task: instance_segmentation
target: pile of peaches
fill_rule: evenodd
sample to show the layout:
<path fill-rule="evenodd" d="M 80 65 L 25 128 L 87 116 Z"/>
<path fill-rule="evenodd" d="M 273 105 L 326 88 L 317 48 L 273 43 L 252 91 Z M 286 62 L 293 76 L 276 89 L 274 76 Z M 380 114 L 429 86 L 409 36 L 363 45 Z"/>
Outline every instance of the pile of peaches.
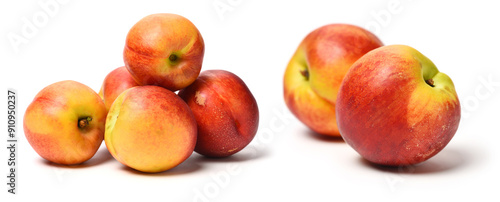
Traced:
<path fill-rule="evenodd" d="M 208 157 L 227 157 L 240 151 L 250 143 L 257 131 L 259 119 L 258 107 L 255 99 L 243 80 L 229 71 L 221 70 L 209 70 L 201 72 L 204 50 L 204 41 L 199 31 L 192 22 L 181 16 L 173 14 L 153 14 L 142 19 L 131 28 L 127 35 L 123 56 L 125 65 L 110 72 L 105 78 L 99 94 L 87 86 L 78 82 L 68 80 L 55 83 L 43 88 L 35 97 L 25 112 L 23 125 L 26 138 L 35 151 L 44 159 L 59 164 L 69 165 L 82 163 L 92 158 L 99 148 L 103 140 L 108 150 L 116 160 L 129 167 L 144 172 L 160 172 L 173 168 L 187 159 L 194 151 Z"/>
<path fill-rule="evenodd" d="M 404 45 L 384 45 L 374 34 L 360 27 L 344 24 L 331 24 L 319 28 L 307 35 L 297 49 L 286 69 L 284 77 L 284 99 L 291 112 L 302 122 L 312 130 L 325 136 L 340 137 L 357 152 L 368 161 L 379 165 L 392 166 L 403 166 L 417 164 L 430 158 L 442 150 L 450 141 L 457 131 L 460 120 L 460 104 L 451 78 L 439 71 L 432 61 L 414 48 Z"/>
<path fill-rule="evenodd" d="M 145 172 L 160 172 L 177 166 L 189 157 L 193 151 L 208 157 L 227 157 L 241 150 L 251 142 L 257 131 L 259 116 L 257 104 L 249 89 L 238 76 L 223 70 L 211 70 L 200 73 L 204 52 L 204 42 L 197 28 L 186 18 L 172 14 L 154 14 L 144 18 L 132 27 L 127 36 L 124 52 L 125 66 L 116 69 L 106 76 L 99 95 L 87 86 L 74 81 L 63 81 L 50 85 L 39 92 L 27 109 L 24 118 L 24 132 L 30 144 L 39 155 L 50 161 L 61 164 L 78 164 L 90 159 L 95 153 L 104 139 L 107 148 L 116 160 L 134 169 Z M 450 141 L 457 131 L 460 120 L 460 104 L 451 78 L 439 71 L 432 61 L 414 48 L 404 45 L 384 45 L 374 34 L 360 27 L 344 24 L 331 24 L 319 28 L 308 34 L 300 44 L 287 66 L 283 81 L 285 103 L 297 118 L 316 133 L 326 136 L 340 137 L 366 160 L 376 164 L 391 166 L 413 165 L 424 161 L 439 153 Z"/>

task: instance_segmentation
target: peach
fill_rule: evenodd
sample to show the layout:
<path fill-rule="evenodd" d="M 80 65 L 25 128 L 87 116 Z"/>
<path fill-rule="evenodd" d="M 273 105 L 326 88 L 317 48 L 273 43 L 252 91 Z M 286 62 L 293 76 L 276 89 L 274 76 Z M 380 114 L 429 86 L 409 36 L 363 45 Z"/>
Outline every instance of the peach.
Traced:
<path fill-rule="evenodd" d="M 118 96 L 125 90 L 139 85 L 132 77 L 126 68 L 126 67 L 122 66 L 122 67 L 117 68 L 110 72 L 105 78 L 102 85 L 100 92 L 104 101 L 107 111 L 111 106 L 111 105 Z"/>
<path fill-rule="evenodd" d="M 368 52 L 383 45 L 381 41 L 374 35 L 365 29 L 353 25 L 343 24 L 329 24 L 321 27 L 308 34 L 303 40 L 292 57 L 285 71 L 284 78 L 284 99 L 287 106 L 294 115 L 304 124 L 317 133 L 328 136 L 340 137 L 335 114 L 336 102 L 338 90 L 343 79 L 350 66 L 359 58 Z"/>
<path fill-rule="evenodd" d="M 133 78 L 141 85 L 157 85 L 168 89 L 174 91 L 181 89 L 191 84 L 197 77 L 200 73 L 204 54 L 204 42 L 200 33 L 194 24 L 187 19 L 179 15 L 163 13 L 148 15 L 135 24 L 130 30 L 127 36 L 124 51 L 124 59 L 125 65 L 130 72 Z"/>
<path fill-rule="evenodd" d="M 174 93 L 164 88 L 156 86 L 138 86 L 126 90 L 118 96 L 111 106 L 106 120 L 105 137 L 105 142 L 108 149 L 114 158 L 123 164 L 139 171 L 146 172 L 161 172 L 172 168 L 178 165 L 188 158 L 193 152 L 196 142 L 197 134 L 196 121 L 190 109 L 185 102 Z"/>
<path fill-rule="evenodd" d="M 340 132 L 345 141 L 364 158 L 373 163 L 390 166 L 403 166 L 421 163 L 440 152 L 450 141 L 458 129 L 461 113 L 459 100 L 453 83 L 450 77 L 439 71 L 432 61 L 414 48 L 403 45 L 390 45 L 373 50 L 356 61 L 348 72 L 340 88 L 338 99 L 337 115 Z"/>
<path fill-rule="evenodd" d="M 222 70 L 209 70 L 201 73 L 198 79 L 191 85 L 179 92 L 179 96 L 183 98 L 192 110 L 198 124 L 198 140 L 196 144 L 195 151 L 200 154 L 210 157 L 226 157 L 234 154 L 238 152 L 248 145 L 254 137 L 257 131 L 259 120 L 259 113 L 257 103 L 251 92 L 243 81 L 237 76 L 230 72 Z"/>
<path fill-rule="evenodd" d="M 54 163 L 70 165 L 71 164 L 78 164 L 88 160 L 94 155 L 100 146 L 103 140 L 106 115 L 106 109 L 103 102 L 97 93 L 87 86 L 78 82 L 68 80 L 55 83 L 48 86 L 41 90 L 27 108 L 24 117 L 23 127 L 26 138 L 35 151 L 43 158 Z"/>

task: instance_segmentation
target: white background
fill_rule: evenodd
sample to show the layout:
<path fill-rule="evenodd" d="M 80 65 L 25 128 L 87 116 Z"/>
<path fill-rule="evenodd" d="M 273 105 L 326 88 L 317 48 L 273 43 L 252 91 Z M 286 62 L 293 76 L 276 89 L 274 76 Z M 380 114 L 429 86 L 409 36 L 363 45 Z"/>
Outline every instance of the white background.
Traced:
<path fill-rule="evenodd" d="M 52 13 L 43 10 L 39 4 L 53 0 L 3 1 L 0 5 L 0 47 L 2 103 L 6 103 L 6 89 L 10 87 L 18 90 L 18 140 L 18 180 L 16 197 L 7 193 L 7 148 L 0 149 L 0 171 L 2 178 L 1 201 L 32 201 L 41 199 L 55 201 L 97 201 L 121 199 L 134 200 L 175 201 L 350 201 L 355 199 L 401 201 L 450 200 L 498 201 L 500 139 L 498 130 L 500 107 L 500 63 L 500 38 L 498 3 L 471 1 L 449 2 L 397 0 L 371 1 L 248 1 L 244 0 L 152 1 L 77 1 L 57 2 L 58 8 Z M 107 73 L 123 64 L 122 52 L 126 35 L 132 25 L 148 14 L 167 12 L 183 15 L 196 25 L 204 38 L 206 47 L 203 69 L 225 69 L 239 75 L 246 83 L 256 97 L 260 110 L 259 132 L 249 147 L 232 157 L 220 160 L 207 159 L 195 153 L 185 162 L 172 170 L 156 174 L 143 174 L 127 168 L 112 158 L 103 144 L 94 158 L 79 166 L 63 166 L 50 164 L 37 155 L 27 142 L 22 131 L 22 116 L 27 106 L 39 90 L 52 83 L 63 80 L 74 80 L 85 84 L 97 91 Z M 428 57 L 453 80 L 462 103 L 462 118 L 458 132 L 443 151 L 423 164 L 411 167 L 385 169 L 368 164 L 343 141 L 320 138 L 312 133 L 288 112 L 282 97 L 282 78 L 287 63 L 303 37 L 316 28 L 331 23 L 349 23 L 370 29 L 386 44 L 404 44 L 412 46 Z M 22 28 L 28 22 L 34 23 L 33 16 L 37 16 L 37 32 L 27 37 L 26 43 L 16 46 L 10 44 L 9 35 L 23 36 Z M 6 143 L 6 114 L 1 119 L 2 141 Z M 231 8 L 223 13 L 214 8 L 214 4 Z M 0 113 L 6 113 L 6 105 Z"/>

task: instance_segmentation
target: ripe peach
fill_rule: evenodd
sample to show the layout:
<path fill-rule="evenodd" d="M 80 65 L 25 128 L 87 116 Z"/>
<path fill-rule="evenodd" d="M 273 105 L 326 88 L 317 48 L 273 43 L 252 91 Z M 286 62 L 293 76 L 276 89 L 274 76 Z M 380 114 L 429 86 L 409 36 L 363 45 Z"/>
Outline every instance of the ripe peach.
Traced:
<path fill-rule="evenodd" d="M 117 68 L 110 72 L 105 78 L 102 85 L 101 91 L 104 102 L 107 110 L 111 107 L 111 105 L 118 96 L 125 90 L 139 85 L 132 77 L 126 68 L 126 67 L 122 66 L 122 67 Z"/>
<path fill-rule="evenodd" d="M 179 15 L 163 13 L 148 15 L 135 24 L 130 30 L 127 36 L 124 52 L 124 59 L 125 65 L 137 82 L 142 85 L 156 85 L 161 86 L 173 91 L 181 89 L 191 84 L 197 77 L 200 73 L 204 54 L 204 42 L 200 33 L 194 24 L 187 19 Z"/>
<path fill-rule="evenodd" d="M 180 164 L 191 155 L 195 147 L 197 135 L 196 122 L 192 112 L 183 100 L 174 93 L 164 88 L 156 86 L 138 86 L 126 90 L 118 96 L 111 106 L 106 120 L 105 139 L 106 146 L 114 158 L 123 164 L 140 171 L 145 172 L 161 172 L 172 168 Z"/>
<path fill-rule="evenodd" d="M 35 151 L 42 157 L 49 161 L 60 164 L 79 164 L 91 158 L 96 152 L 101 144 L 103 139 L 106 114 L 106 109 L 103 102 L 97 93 L 87 86 L 78 82 L 68 80 L 55 83 L 46 87 L 39 92 L 26 110 L 24 117 L 24 131 L 26 138 Z"/>
<path fill-rule="evenodd" d="M 257 103 L 251 92 L 242 80 L 237 76 L 230 72 L 222 70 L 209 70 L 201 73 L 198 79 L 191 85 L 179 92 L 179 96 L 183 98 L 190 107 L 193 112 L 198 124 L 198 139 L 195 150 L 196 152 L 209 157 L 225 157 L 236 153 L 248 145 L 254 137 L 257 131 L 259 120 L 259 113 Z"/>

